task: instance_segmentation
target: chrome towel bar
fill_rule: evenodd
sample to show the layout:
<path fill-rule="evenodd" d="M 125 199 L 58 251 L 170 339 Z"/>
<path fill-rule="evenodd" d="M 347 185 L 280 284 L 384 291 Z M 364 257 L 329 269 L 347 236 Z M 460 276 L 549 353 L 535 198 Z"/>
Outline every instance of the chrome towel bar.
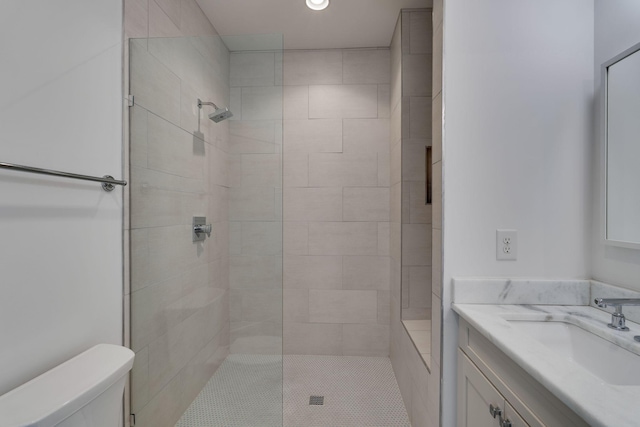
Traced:
<path fill-rule="evenodd" d="M 48 175 L 77 179 L 82 180 L 98 182 L 102 183 L 102 188 L 108 192 L 113 191 L 116 185 L 126 186 L 127 182 L 123 180 L 117 180 L 108 174 L 102 177 L 97 177 L 58 171 L 20 165 L 9 163 L 0 162 L 0 168 L 17 171 Z"/>

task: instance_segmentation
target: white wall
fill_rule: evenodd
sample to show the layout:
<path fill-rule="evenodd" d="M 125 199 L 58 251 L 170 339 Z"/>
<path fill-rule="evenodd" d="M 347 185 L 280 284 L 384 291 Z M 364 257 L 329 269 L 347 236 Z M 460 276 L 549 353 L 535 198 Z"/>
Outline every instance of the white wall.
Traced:
<path fill-rule="evenodd" d="M 634 45 L 640 42 L 640 3 L 636 0 L 595 0 L 595 30 L 594 69 L 595 77 L 594 84 L 596 96 L 596 118 L 595 122 L 596 134 L 594 147 L 593 180 L 593 188 L 597 190 L 592 209 L 594 213 L 593 222 L 593 231 L 592 274 L 594 278 L 606 282 L 640 290 L 640 250 L 635 250 L 605 245 L 603 241 L 604 231 L 604 219 L 603 212 L 604 196 L 603 159 L 604 149 L 602 121 L 601 64 Z"/>
<path fill-rule="evenodd" d="M 461 1 L 445 1 L 444 50 L 444 274 L 443 413 L 442 426 L 454 425 L 455 410 L 456 320 L 451 309 L 451 278 L 458 276 L 556 277 L 585 278 L 589 276 L 589 257 L 590 159 L 593 80 L 593 1 L 575 0 L 512 1 L 492 0 L 487 2 Z M 518 230 L 518 260 L 514 262 L 496 261 L 496 228 L 513 228 Z"/>
<path fill-rule="evenodd" d="M 0 273 L 0 336 L 3 342 L 0 351 L 0 395 L 97 343 L 122 343 L 122 188 L 106 194 L 99 184 L 6 171 L 0 171 Z M 5 0 L 0 5 L 0 161 L 92 175 L 111 174 L 117 178 L 122 175 L 121 71 L 122 6 L 120 0 L 57 0 Z"/>

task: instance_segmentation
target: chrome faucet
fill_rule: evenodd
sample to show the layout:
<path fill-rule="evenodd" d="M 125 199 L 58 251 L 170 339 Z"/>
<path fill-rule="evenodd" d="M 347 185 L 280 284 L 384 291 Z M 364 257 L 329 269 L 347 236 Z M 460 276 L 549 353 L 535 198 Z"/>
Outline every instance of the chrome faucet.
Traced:
<path fill-rule="evenodd" d="M 609 306 L 614 306 L 614 313 L 612 313 L 612 320 L 607 326 L 613 329 L 621 331 L 629 331 L 629 328 L 625 326 L 626 319 L 622 311 L 622 306 L 640 306 L 640 299 L 628 298 L 597 298 L 593 301 L 598 307 L 605 308 Z"/>

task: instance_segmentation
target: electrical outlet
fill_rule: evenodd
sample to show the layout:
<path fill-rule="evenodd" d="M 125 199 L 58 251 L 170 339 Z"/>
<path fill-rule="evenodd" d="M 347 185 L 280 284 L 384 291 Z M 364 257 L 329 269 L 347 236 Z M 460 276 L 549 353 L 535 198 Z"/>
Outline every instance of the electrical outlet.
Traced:
<path fill-rule="evenodd" d="M 496 251 L 496 256 L 497 260 L 517 260 L 517 230 L 505 229 L 498 229 L 496 233 L 497 238 Z"/>

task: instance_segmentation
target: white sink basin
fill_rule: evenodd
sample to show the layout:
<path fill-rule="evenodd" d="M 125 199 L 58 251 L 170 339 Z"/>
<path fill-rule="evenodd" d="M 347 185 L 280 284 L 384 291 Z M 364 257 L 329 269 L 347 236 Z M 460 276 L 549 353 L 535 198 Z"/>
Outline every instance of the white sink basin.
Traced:
<path fill-rule="evenodd" d="M 514 329 L 527 335 L 546 346 L 558 355 L 578 364 L 603 381 L 611 385 L 632 386 L 640 386 L 640 356 L 624 349 L 600 337 L 572 324 L 558 321 L 525 321 L 507 320 Z"/>

